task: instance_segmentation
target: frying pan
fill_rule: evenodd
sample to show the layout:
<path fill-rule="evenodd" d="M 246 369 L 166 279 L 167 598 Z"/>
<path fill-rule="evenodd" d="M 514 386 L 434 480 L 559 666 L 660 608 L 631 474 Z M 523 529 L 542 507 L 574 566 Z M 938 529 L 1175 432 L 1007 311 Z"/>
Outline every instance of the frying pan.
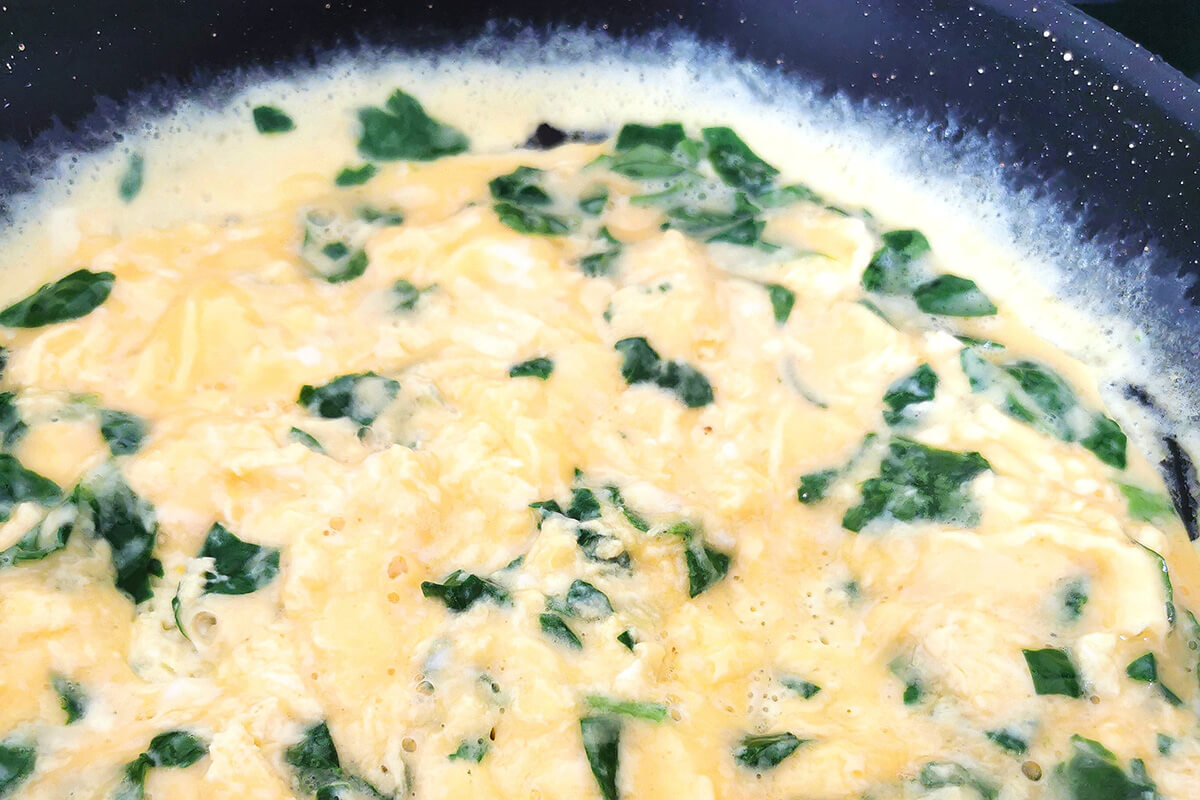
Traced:
<path fill-rule="evenodd" d="M 278 72 L 282 65 L 312 66 L 320 53 L 347 46 L 431 50 L 471 41 L 484 33 L 498 40 L 532 33 L 548 39 L 558 27 L 584 28 L 612 38 L 633 37 L 660 48 L 675 35 L 698 39 L 829 95 L 882 110 L 927 138 L 931 147 L 950 155 L 985 140 L 999 168 L 989 172 L 1031 206 L 1059 208 L 1069 224 L 1064 233 L 1068 246 L 1103 252 L 1105 266 L 1071 273 L 1064 290 L 1092 283 L 1114 288 L 1110 309 L 1135 318 L 1189 401 L 1181 419 L 1163 420 L 1163 473 L 1191 537 L 1197 538 L 1196 472 L 1176 433 L 1195 430 L 1200 422 L 1200 190 L 1200 87 L 1149 53 L 1064 3 L 991 0 L 698 0 L 672 3 L 659 0 L 530 0 L 499 3 L 437 0 L 91 0 L 86 4 L 9 0 L 0 15 L 15 34 L 4 56 L 10 70 L 0 83 L 0 217 L 8 212 L 6 199 L 32 186 L 40 162 L 65 149 L 95 149 L 115 142 L 136 97 L 139 109 L 168 108 L 183 93 L 206 88 L 212 101 L 220 102 L 219 76 L 250 67 Z M 1125 385 L 1123 392 L 1153 411 L 1159 405 L 1147 387 Z"/>

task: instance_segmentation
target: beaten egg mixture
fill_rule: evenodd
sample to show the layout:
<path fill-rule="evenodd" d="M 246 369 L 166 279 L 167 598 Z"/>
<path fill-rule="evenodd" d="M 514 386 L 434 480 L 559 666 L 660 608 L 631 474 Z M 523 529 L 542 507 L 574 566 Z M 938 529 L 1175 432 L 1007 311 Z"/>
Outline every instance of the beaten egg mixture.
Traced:
<path fill-rule="evenodd" d="M 605 136 L 540 129 L 525 146 L 485 152 L 402 90 L 348 115 L 358 156 L 331 174 L 296 164 L 267 210 L 121 231 L 76 228 L 50 276 L 33 257 L 7 259 L 0 330 L 5 357 L 0 405 L 0 796 L 18 798 L 622 798 L 1123 799 L 1200 797 L 1199 561 L 1155 473 L 1104 410 L 1090 371 L 1029 331 L 1012 311 L 1021 299 L 986 291 L 988 264 L 945 263 L 937 231 L 885 225 L 865 210 L 837 206 L 757 155 L 733 129 L 644 120 Z M 284 108 L 262 104 L 244 117 L 245 136 L 283 141 L 306 124 Z M 115 205 L 136 210 L 156 162 L 133 153 L 111 193 Z"/>

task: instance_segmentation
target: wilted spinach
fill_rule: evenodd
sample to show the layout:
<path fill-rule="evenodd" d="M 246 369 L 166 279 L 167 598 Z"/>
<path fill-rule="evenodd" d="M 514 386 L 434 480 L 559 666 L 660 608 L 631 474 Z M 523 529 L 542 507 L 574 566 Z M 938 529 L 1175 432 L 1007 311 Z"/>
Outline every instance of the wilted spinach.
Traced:
<path fill-rule="evenodd" d="M 0 326 L 23 328 L 35 328 L 80 318 L 92 312 L 109 297 L 116 277 L 112 272 L 93 272 L 86 269 L 79 269 L 56 281 L 43 285 L 29 296 L 0 311 Z"/>
<path fill-rule="evenodd" d="M 383 108 L 371 107 L 360 109 L 358 113 L 361 131 L 358 147 L 359 153 L 367 159 L 380 161 L 401 160 L 427 161 L 464 152 L 469 146 L 469 139 L 456 129 L 432 119 L 417 100 L 400 90 L 396 90 L 388 99 Z"/>

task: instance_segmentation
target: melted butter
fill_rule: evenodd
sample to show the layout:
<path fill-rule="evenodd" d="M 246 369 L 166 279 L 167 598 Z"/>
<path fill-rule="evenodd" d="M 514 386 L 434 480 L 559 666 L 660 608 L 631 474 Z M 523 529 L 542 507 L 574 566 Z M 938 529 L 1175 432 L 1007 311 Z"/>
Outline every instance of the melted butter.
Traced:
<path fill-rule="evenodd" d="M 327 719 L 345 768 L 390 793 L 410 784 L 418 797 L 599 797 L 578 735 L 588 693 L 669 703 L 669 723 L 627 722 L 620 753 L 625 797 L 970 797 L 968 789 L 923 790 L 913 780 L 926 761 L 958 760 L 1001 784 L 1003 800 L 1045 796 L 982 731 L 1015 726 L 1032 732 L 1031 758 L 1049 772 L 1076 732 L 1146 764 L 1166 797 L 1185 798 L 1200 776 L 1195 726 L 1195 656 L 1164 618 L 1161 577 L 1138 541 L 1166 555 L 1180 608 L 1199 606 L 1200 560 L 1175 521 L 1158 528 L 1131 520 L 1110 471 L 1081 446 L 1052 441 L 971 393 L 958 365 L 959 342 L 945 333 L 894 329 L 855 302 L 879 229 L 919 227 L 930 237 L 937 267 L 974 278 L 1003 313 L 963 325 L 1067 376 L 1088 405 L 1100 405 L 1095 366 L 1122 372 L 1136 358 L 1029 276 L 1047 268 L 1004 242 L 985 224 L 828 128 L 832 119 L 759 104 L 737 78 L 703 84 L 680 63 L 652 67 L 614 60 L 584 73 L 559 67 L 345 62 L 320 79 L 258 82 L 216 113 L 190 105 L 76 171 L 70 191 L 51 184 L 5 248 L 3 304 L 82 264 L 118 275 L 112 298 L 84 319 L 32 331 L 4 331 L 10 386 L 95 395 L 102 405 L 145 415 L 153 431 L 145 448 L 122 465 L 133 488 L 156 507 L 165 577 L 153 599 L 135 608 L 114 589 L 103 549 L 76 535 L 63 553 L 0 573 L 0 731 L 27 731 L 39 741 L 39 769 L 18 797 L 105 797 L 154 734 L 184 727 L 211 743 L 208 756 L 189 769 L 152 771 L 149 797 L 293 797 L 284 751 L 312 721 Z M 543 118 L 565 127 L 611 131 L 625 120 L 731 123 L 760 155 L 837 203 L 872 210 L 868 221 L 802 205 L 772 216 L 769 235 L 823 255 L 746 268 L 741 256 L 658 228 L 659 217 L 622 200 L 635 186 L 610 175 L 612 230 L 628 243 L 614 278 L 586 279 L 574 264 L 587 241 L 523 236 L 503 226 L 487 206 L 487 181 L 520 165 L 543 167 L 574 192 L 580 170 L 609 146 L 572 144 L 546 152 L 512 151 Z M 973 487 L 983 513 L 975 529 L 939 524 L 853 535 L 839 524 L 870 464 L 815 506 L 795 501 L 800 475 L 844 463 L 879 420 L 883 392 L 922 362 L 942 379 L 920 441 L 952 450 L 979 450 L 993 467 Z M 691 599 L 678 540 L 633 531 L 611 507 L 603 513 L 636 567 L 628 577 L 581 558 L 573 527 L 553 518 L 539 527 L 528 503 L 568 494 L 577 467 L 594 488 L 611 484 L 656 525 L 686 517 L 735 559 L 729 577 Z M 427 164 L 388 163 L 362 188 L 334 189 L 333 175 L 356 163 L 354 108 L 382 102 L 394 86 L 413 91 L 433 116 L 470 134 L 472 153 Z M 369 232 L 367 273 L 348 284 L 327 285 L 300 265 L 301 220 L 312 207 L 344 214 L 362 204 L 402 210 L 406 223 Z M 373 439 L 307 414 L 295 403 L 299 387 L 366 370 L 397 378 L 404 389 Z M 280 577 L 248 596 L 200 596 L 196 556 L 212 521 L 283 552 Z M 613 342 L 643 335 L 667 358 L 702 365 L 718 401 L 693 411 L 658 389 L 625 386 Z M 537 616 L 578 577 L 607 593 L 617 614 L 595 623 L 571 622 L 584 647 L 572 652 L 542 635 Z M 525 565 L 505 580 L 513 601 L 451 614 L 419 589 L 457 569 L 492 575 L 521 554 Z M 76 422 L 35 426 L 19 455 L 65 485 L 76 477 L 63 449 L 94 460 L 99 442 Z M 1034 695 L 1021 649 L 1069 645 L 1096 701 Z M 786 730 L 814 741 L 760 777 L 731 759 L 741 735 Z M 92 707 L 77 725 L 62 727 L 49 673 L 67 673 L 92 693 Z M 1123 672 L 1145 650 L 1159 653 L 1162 680 L 1194 706 L 1173 708 Z M 1065 580 L 1088 578 L 1086 615 L 1067 627 L 1050 608 Z M 260 137 L 248 117 L 259 102 L 283 107 L 298 123 L 293 133 Z M 146 188 L 126 207 L 113 191 L 131 151 L 145 156 Z M 387 294 L 398 278 L 428 288 L 414 314 L 395 314 Z M 776 326 L 762 281 L 790 286 L 797 302 L 786 326 Z M 550 380 L 509 379 L 512 363 L 552 354 Z M 896 659 L 922 675 L 928 699 L 906 707 Z M 446 759 L 462 741 L 485 737 L 490 749 L 479 765 Z M 1161 489 L 1147 460 L 1134 455 L 1123 480 Z M 780 674 L 802 675 L 823 689 L 805 701 L 778 683 Z M 179 585 L 190 643 L 178 633 L 170 601 Z M 318 437 L 326 456 L 289 439 L 292 425 Z M 1180 740 L 1172 757 L 1154 751 L 1157 731 Z M 633 653 L 615 639 L 625 629 L 639 632 Z M 829 407 L 822 409 L 795 389 L 795 379 Z M 479 690 L 484 674 L 499 687 L 498 697 Z"/>

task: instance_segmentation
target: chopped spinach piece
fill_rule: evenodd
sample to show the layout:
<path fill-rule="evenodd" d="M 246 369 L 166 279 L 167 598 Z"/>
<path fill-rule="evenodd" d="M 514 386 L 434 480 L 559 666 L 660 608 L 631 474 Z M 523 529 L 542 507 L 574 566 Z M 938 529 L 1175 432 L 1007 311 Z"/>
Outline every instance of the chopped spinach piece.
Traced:
<path fill-rule="evenodd" d="M 720 581 L 727 573 L 731 564 L 730 556 L 695 539 L 688 542 L 685 551 L 685 558 L 689 580 L 689 597 L 694 598 Z"/>
<path fill-rule="evenodd" d="M 22 466 L 16 458 L 8 454 L 0 454 L 0 523 L 10 518 L 14 506 L 27 502 L 34 502 L 47 507 L 61 498 L 61 491 L 54 482 Z"/>
<path fill-rule="evenodd" d="M 81 519 L 93 535 L 103 538 L 110 547 L 116 587 L 138 604 L 152 597 L 151 577 L 162 577 L 162 564 L 153 555 L 158 529 L 153 507 L 137 495 L 111 465 L 105 465 L 87 474 L 76 488 L 73 497 Z"/>
<path fill-rule="evenodd" d="M 551 612 L 539 614 L 539 624 L 543 633 L 553 640 L 572 649 L 582 649 L 582 642 L 559 615 Z"/>
<path fill-rule="evenodd" d="M 921 364 L 911 373 L 897 380 L 890 385 L 882 398 L 886 408 L 883 414 L 886 423 L 892 426 L 896 426 L 912 421 L 913 415 L 909 407 L 933 400 L 939 380 L 936 374 L 928 364 Z"/>
<path fill-rule="evenodd" d="M 581 735 L 584 749 L 591 771 L 599 787 L 603 800 L 618 800 L 619 749 L 622 726 L 620 719 L 609 715 L 583 717 L 580 721 Z"/>
<path fill-rule="evenodd" d="M 64 502 L 51 509 L 41 521 L 35 525 L 11 546 L 0 553 L 0 569 L 30 561 L 40 560 L 51 554 L 64 548 L 75 525 L 78 514 L 75 504 L 71 502 Z"/>
<path fill-rule="evenodd" d="M 6 797 L 10 795 L 33 774 L 36 763 L 36 747 L 15 735 L 11 735 L 0 741 L 0 797 Z"/>
<path fill-rule="evenodd" d="M 480 738 L 473 741 L 465 740 L 461 742 L 456 750 L 447 757 L 449 761 L 459 760 L 477 763 L 481 762 L 488 750 L 489 745 L 486 739 Z"/>
<path fill-rule="evenodd" d="M 888 666 L 891 673 L 905 683 L 902 695 L 902 701 L 904 705 L 909 706 L 914 705 L 922 701 L 925 693 L 924 686 L 910 661 L 902 657 L 898 657 L 890 662 Z"/>
<path fill-rule="evenodd" d="M 619 152 L 607 162 L 611 170 L 627 177 L 637 179 L 652 179 L 674 177 L 689 170 L 676 156 L 674 151 L 664 149 L 652 144 L 642 144 Z"/>
<path fill-rule="evenodd" d="M 370 426 L 395 398 L 399 390 L 399 383 L 371 372 L 364 372 L 340 376 L 322 386 L 304 385 L 298 396 L 298 403 L 312 413 L 324 418 L 346 418 L 365 428 Z"/>
<path fill-rule="evenodd" d="M 16 395 L 11 392 L 0 392 L 0 449 L 8 449 L 13 447 L 26 432 L 27 427 L 21 418 L 16 402 Z"/>
<path fill-rule="evenodd" d="M 914 300 L 921 311 L 931 314 L 960 317 L 975 317 L 995 315 L 997 308 L 983 292 L 979 290 L 974 281 L 947 273 L 920 285 L 914 292 Z"/>
<path fill-rule="evenodd" d="M 616 260 L 620 257 L 622 250 L 622 244 L 609 231 L 607 227 L 602 227 L 599 232 L 599 240 L 604 243 L 604 249 L 584 255 L 579 260 L 580 269 L 587 277 L 598 277 L 611 274 Z"/>
<path fill-rule="evenodd" d="M 455 570 L 440 584 L 428 581 L 421 582 L 421 591 L 426 598 L 440 600 L 450 610 L 454 612 L 464 611 L 480 600 L 489 600 L 502 605 L 509 601 L 509 594 L 503 587 L 494 582 L 460 570 Z"/>
<path fill-rule="evenodd" d="M 1115 754 L 1098 742 L 1076 735 L 1072 739 L 1072 756 L 1055 767 L 1054 777 L 1066 800 L 1160 800 L 1155 787 L 1145 772 L 1144 766 L 1135 759 L 1131 764 L 1128 776 L 1121 768 Z"/>
<path fill-rule="evenodd" d="M 1083 609 L 1089 599 L 1087 591 L 1088 587 L 1086 579 L 1079 578 L 1069 581 L 1063 586 L 1060 595 L 1064 618 L 1069 621 L 1073 621 L 1082 616 Z"/>
<path fill-rule="evenodd" d="M 1081 445 L 1095 454 L 1103 463 L 1118 469 L 1124 469 L 1127 463 L 1127 438 L 1117 422 L 1098 412 L 1093 418 L 1093 426 L 1091 432 L 1079 441 Z"/>
<path fill-rule="evenodd" d="M 902 522 L 918 520 L 950 521 L 973 526 L 977 520 L 978 513 L 968 492 L 969 482 L 984 471 L 990 469 L 990 465 L 977 451 L 963 453 L 934 448 L 903 438 L 894 438 L 889 445 L 889 452 L 881 464 L 879 477 L 866 480 L 861 487 L 861 503 L 845 512 L 842 523 L 845 528 L 857 532 L 874 520 L 887 516 Z"/>
<path fill-rule="evenodd" d="M 562 605 L 562 609 L 566 615 L 586 620 L 598 620 L 613 614 L 613 608 L 609 599 L 606 594 L 588 582 L 578 579 L 570 585 Z"/>
<path fill-rule="evenodd" d="M 757 195 L 755 199 L 758 205 L 765 208 L 773 208 L 788 205 L 799 202 L 806 202 L 819 203 L 823 202 L 819 195 L 808 187 L 801 184 L 793 184 L 772 189 Z"/>
<path fill-rule="evenodd" d="M 291 427 L 288 434 L 289 439 L 306 447 L 315 452 L 324 454 L 325 450 L 319 441 L 312 435 L 296 427 Z"/>
<path fill-rule="evenodd" d="M 667 706 L 661 703 L 618 700 L 598 695 L 589 695 L 586 699 L 587 704 L 592 710 L 606 714 L 622 715 L 657 722 L 662 722 L 669 718 L 669 711 Z"/>
<path fill-rule="evenodd" d="M 1006 349 L 1005 345 L 990 339 L 984 339 L 961 334 L 955 334 L 955 338 L 967 346 L 981 349 L 987 351 L 998 351 Z"/>
<path fill-rule="evenodd" d="M 777 324 L 781 325 L 787 322 L 795 302 L 795 293 L 788 288 L 778 284 L 767 284 L 766 287 L 772 307 L 774 318 Z"/>
<path fill-rule="evenodd" d="M 792 677 L 783 677 L 780 680 L 783 685 L 790 690 L 798 694 L 804 699 L 810 699 L 821 691 L 821 687 L 812 682 Z"/>
<path fill-rule="evenodd" d="M 1028 742 L 1025 737 L 1008 729 L 998 729 L 985 732 L 986 737 L 1005 750 L 1016 755 L 1022 755 L 1028 750 Z"/>
<path fill-rule="evenodd" d="M 156 767 L 183 768 L 190 766 L 205 756 L 208 751 L 207 745 L 193 734 L 183 731 L 170 731 L 156 736 L 152 739 L 148 748 L 134 760 L 125 765 L 123 778 L 113 796 L 114 800 L 143 800 L 145 796 L 145 781 L 149 770 Z"/>
<path fill-rule="evenodd" d="M 836 469 L 827 469 L 801 476 L 797 495 L 798 499 L 802 504 L 811 505 L 821 501 L 826 495 L 830 486 L 839 476 L 840 472 Z"/>
<path fill-rule="evenodd" d="M 1035 691 L 1038 695 L 1061 695 L 1078 699 L 1083 696 L 1081 684 L 1076 668 L 1069 654 L 1064 650 L 1053 648 L 1046 648 L 1037 650 L 1024 649 L 1023 653 L 1034 685 Z"/>
<path fill-rule="evenodd" d="M 1165 595 L 1165 612 L 1169 626 L 1174 627 L 1176 616 L 1173 585 L 1165 558 L 1157 552 L 1144 545 L 1137 544 L 1155 560 L 1159 568 Z"/>
<path fill-rule="evenodd" d="M 1160 733 L 1156 733 L 1156 747 L 1158 754 L 1165 756 L 1170 755 L 1174 748 L 1176 741 L 1173 737 Z"/>
<path fill-rule="evenodd" d="M 627 384 L 652 383 L 673 394 L 688 408 L 699 408 L 711 403 L 714 397 L 711 385 L 702 373 L 689 365 L 676 361 L 664 361 L 642 336 L 619 340 L 614 347 L 623 357 L 621 373 Z"/>
<path fill-rule="evenodd" d="M 376 175 L 377 169 L 375 165 L 370 163 L 366 163 L 356 168 L 348 167 L 343 168 L 337 175 L 335 179 L 336 186 L 345 188 L 364 184 Z"/>
<path fill-rule="evenodd" d="M 779 173 L 777 169 L 760 158 L 743 142 L 733 130 L 727 127 L 708 127 L 701 131 L 702 136 L 708 147 L 707 156 L 717 174 L 729 185 L 748 192 L 757 193 L 765 190 L 772 184 Z"/>
<path fill-rule="evenodd" d="M 336 800 L 343 797 L 343 791 L 365 796 L 374 800 L 390 800 L 390 798 L 364 779 L 353 775 L 342 768 L 338 754 L 326 723 L 322 721 L 307 729 L 300 741 L 285 749 L 284 762 L 292 767 L 296 786 L 304 795 L 313 795 L 319 800 Z"/>
<path fill-rule="evenodd" d="M 436 289 L 438 285 L 432 284 L 422 289 L 417 287 L 406 279 L 398 279 L 390 289 L 393 310 L 397 312 L 407 312 L 415 310 L 422 296 Z"/>
<path fill-rule="evenodd" d="M 182 619 L 182 605 L 180 595 L 182 587 L 177 585 L 177 590 L 171 601 L 172 613 L 176 628 L 185 640 L 192 642 L 191 638 L 184 625 Z"/>
<path fill-rule="evenodd" d="M 401 225 L 404 221 L 404 217 L 401 212 L 393 210 L 384 210 L 376 208 L 372 206 L 363 206 L 358 209 L 357 214 L 358 218 L 368 223 L 386 226 L 394 226 Z"/>
<path fill-rule="evenodd" d="M 633 652 L 635 647 L 636 641 L 631 631 L 627 630 L 617 636 L 617 641 L 627 648 L 629 651 Z"/>
<path fill-rule="evenodd" d="M 734 197 L 732 210 L 716 210 L 685 205 L 667 209 L 668 227 L 675 228 L 708 242 L 720 242 L 748 246 L 761 244 L 771 249 L 775 248 L 759 241 L 765 223 L 756 216 L 762 210 L 750 201 L 744 192 L 738 192 Z"/>
<path fill-rule="evenodd" d="M 594 492 L 584 487 L 573 488 L 571 502 L 563 514 L 570 518 L 580 522 L 598 519 L 601 515 L 601 506 Z"/>
<path fill-rule="evenodd" d="M 651 126 L 635 123 L 629 123 L 624 125 L 619 132 L 615 145 L 616 151 L 626 151 L 642 145 L 647 145 L 669 151 L 673 149 L 687 137 L 683 127 L 680 123 L 665 123 L 655 126 Z"/>
<path fill-rule="evenodd" d="M 397 89 L 386 102 L 384 108 L 368 107 L 359 110 L 358 117 L 362 128 L 357 150 L 365 159 L 381 161 L 402 160 L 427 161 L 461 153 L 469 147 L 469 139 L 455 128 L 441 123 L 430 117 L 417 100 Z"/>
<path fill-rule="evenodd" d="M 999 787 L 959 764 L 952 762 L 927 762 L 921 770 L 917 779 L 923 787 L 931 789 L 955 786 L 973 789 L 984 800 L 995 800 L 999 794 Z"/>
<path fill-rule="evenodd" d="M 101 305 L 110 295 L 115 279 L 113 272 L 92 272 L 86 269 L 79 269 L 56 281 L 43 285 L 32 294 L 0 311 L 0 326 L 23 328 L 35 328 L 83 317 Z"/>
<path fill-rule="evenodd" d="M 70 725 L 83 717 L 86 712 L 88 700 L 80 685 L 60 675 L 51 675 L 51 685 L 59 698 L 60 705 L 66 716 L 66 724 Z"/>
<path fill-rule="evenodd" d="M 1159 680 L 1156 656 L 1151 652 L 1147 652 L 1130 663 L 1127 667 L 1126 672 L 1127 676 L 1136 681 L 1157 685 L 1161 694 L 1171 704 L 1177 706 L 1182 705 L 1182 699 Z"/>
<path fill-rule="evenodd" d="M 252 117 L 256 128 L 260 134 L 277 134 L 291 131 L 295 128 L 295 124 L 291 117 L 277 107 L 261 105 L 252 109 Z"/>
<path fill-rule="evenodd" d="M 279 574 L 280 551 L 276 548 L 257 545 L 241 540 L 219 523 L 214 523 L 210 529 L 198 557 L 213 559 L 213 565 L 205 574 L 204 592 L 211 594 L 238 595 L 251 593 L 267 585 Z"/>
<path fill-rule="evenodd" d="M 523 166 L 519 166 L 512 172 L 493 179 L 489 182 L 489 190 L 495 200 L 525 206 L 543 206 L 551 203 L 551 197 L 540 185 L 544 170 Z"/>
<path fill-rule="evenodd" d="M 118 187 L 118 194 L 124 202 L 129 203 L 139 194 L 144 184 L 145 164 L 143 156 L 139 154 L 131 154 L 128 159 L 126 168 L 120 179 Z"/>
<path fill-rule="evenodd" d="M 1164 495 L 1127 484 L 1117 484 L 1120 490 L 1127 500 L 1129 515 L 1134 519 L 1146 522 L 1150 522 L 1174 515 L 1175 509 L 1169 498 Z"/>
<path fill-rule="evenodd" d="M 544 381 L 548 379 L 554 370 L 554 363 L 549 357 L 538 357 L 515 364 L 510 368 L 508 373 L 510 378 L 529 377 L 537 378 Z"/>
<path fill-rule="evenodd" d="M 99 412 L 100 424 L 100 432 L 113 456 L 134 454 L 139 450 L 147 433 L 147 426 L 144 419 L 132 413 L 103 409 Z"/>
<path fill-rule="evenodd" d="M 734 758 L 742 766 L 759 771 L 764 771 L 775 767 L 809 740 L 801 739 L 789 732 L 769 734 L 744 737 L 734 752 Z"/>
<path fill-rule="evenodd" d="M 584 193 L 580 198 L 578 202 L 579 207 L 582 212 L 590 216 L 595 216 L 600 214 L 606 205 L 609 197 L 609 192 L 606 186 L 599 186 Z"/>
<path fill-rule="evenodd" d="M 498 202 L 493 205 L 493 209 L 502 223 L 508 227 L 520 233 L 536 235 L 562 235 L 568 233 L 570 228 L 566 221 L 557 216 L 525 207 L 506 202 Z"/>
<path fill-rule="evenodd" d="M 881 247 L 876 251 L 862 277 L 862 285 L 867 290 L 883 294 L 905 294 L 915 290 L 920 283 L 923 275 L 918 260 L 930 251 L 929 241 L 917 230 L 895 230 L 883 234 Z"/>

